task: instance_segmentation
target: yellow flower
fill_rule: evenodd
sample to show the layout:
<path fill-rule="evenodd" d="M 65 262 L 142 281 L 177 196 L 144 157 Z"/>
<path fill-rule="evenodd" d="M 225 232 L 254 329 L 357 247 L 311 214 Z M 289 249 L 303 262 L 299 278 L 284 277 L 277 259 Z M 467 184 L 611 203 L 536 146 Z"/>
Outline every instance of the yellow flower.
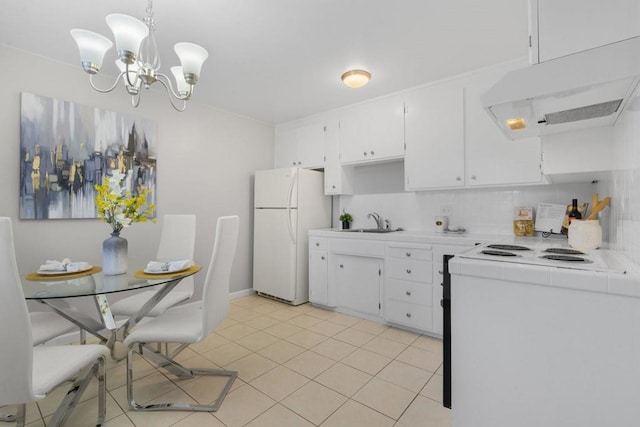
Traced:
<path fill-rule="evenodd" d="M 124 227 L 128 227 L 135 222 L 147 222 L 149 218 L 155 223 L 153 216 L 154 208 L 154 204 L 146 204 L 149 190 L 145 190 L 136 197 L 132 197 L 131 193 L 123 187 L 125 175 L 116 170 L 111 177 L 104 177 L 102 185 L 96 184 L 94 187 L 97 193 L 95 199 L 96 209 L 101 221 L 110 224 L 114 233 L 119 233 Z"/>

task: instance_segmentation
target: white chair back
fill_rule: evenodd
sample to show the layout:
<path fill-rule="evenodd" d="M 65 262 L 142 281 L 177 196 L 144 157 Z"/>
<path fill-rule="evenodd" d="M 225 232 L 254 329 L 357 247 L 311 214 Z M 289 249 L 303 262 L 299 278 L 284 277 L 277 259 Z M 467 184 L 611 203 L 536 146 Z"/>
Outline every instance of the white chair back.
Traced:
<path fill-rule="evenodd" d="M 202 336 L 206 337 L 226 318 L 229 310 L 229 285 L 231 270 L 237 246 L 239 229 L 239 216 L 218 217 L 215 239 L 211 260 L 204 283 L 202 305 L 203 303 L 203 325 Z"/>
<path fill-rule="evenodd" d="M 186 215 L 178 214 L 168 214 L 163 216 L 160 242 L 156 256 L 158 260 L 176 260 L 187 259 L 194 260 L 196 233 L 196 216 L 190 214 Z M 189 297 L 193 296 L 194 288 L 194 281 L 193 276 L 189 276 L 181 281 L 173 290 L 189 292 Z"/>
<path fill-rule="evenodd" d="M 27 305 L 23 293 L 16 261 L 11 219 L 6 217 L 0 217 L 0 344 L 0 398 L 0 405 L 18 404 L 34 400 L 32 376 L 33 366 L 33 345 L 32 334 Z"/>

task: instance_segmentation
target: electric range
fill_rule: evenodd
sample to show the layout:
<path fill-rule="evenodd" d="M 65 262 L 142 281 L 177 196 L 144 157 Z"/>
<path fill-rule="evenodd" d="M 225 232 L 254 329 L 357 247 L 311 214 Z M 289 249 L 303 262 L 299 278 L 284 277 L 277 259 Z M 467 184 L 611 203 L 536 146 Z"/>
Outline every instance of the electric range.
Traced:
<path fill-rule="evenodd" d="M 579 250 L 569 247 L 565 238 L 523 238 L 515 237 L 500 241 L 477 246 L 458 255 L 462 258 L 553 267 L 568 269 L 620 273 L 624 273 L 627 268 L 626 259 L 615 251 L 601 249 L 585 251 Z"/>

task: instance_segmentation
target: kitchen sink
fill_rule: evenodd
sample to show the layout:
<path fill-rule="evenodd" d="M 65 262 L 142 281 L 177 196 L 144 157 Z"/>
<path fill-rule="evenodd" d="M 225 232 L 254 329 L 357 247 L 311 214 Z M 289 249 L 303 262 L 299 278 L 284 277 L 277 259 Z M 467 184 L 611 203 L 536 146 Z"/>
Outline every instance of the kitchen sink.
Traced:
<path fill-rule="evenodd" d="M 387 233 L 391 232 L 400 231 L 400 229 L 387 229 L 367 228 L 357 228 L 353 229 L 343 229 L 339 231 L 346 232 L 352 232 L 371 233 Z"/>

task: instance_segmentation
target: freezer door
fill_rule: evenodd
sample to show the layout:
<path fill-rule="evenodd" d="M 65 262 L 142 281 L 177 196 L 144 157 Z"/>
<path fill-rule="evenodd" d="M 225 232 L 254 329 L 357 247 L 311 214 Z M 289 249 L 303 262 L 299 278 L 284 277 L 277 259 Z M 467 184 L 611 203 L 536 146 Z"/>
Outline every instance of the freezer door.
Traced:
<path fill-rule="evenodd" d="M 256 209 L 254 216 L 254 257 L 253 284 L 254 290 L 292 302 L 296 296 L 296 277 L 297 269 L 296 246 L 297 210 L 279 209 Z"/>
<path fill-rule="evenodd" d="M 284 168 L 270 170 L 256 171 L 255 176 L 255 185 L 254 206 L 257 208 L 297 208 L 297 182 L 298 168 Z"/>

